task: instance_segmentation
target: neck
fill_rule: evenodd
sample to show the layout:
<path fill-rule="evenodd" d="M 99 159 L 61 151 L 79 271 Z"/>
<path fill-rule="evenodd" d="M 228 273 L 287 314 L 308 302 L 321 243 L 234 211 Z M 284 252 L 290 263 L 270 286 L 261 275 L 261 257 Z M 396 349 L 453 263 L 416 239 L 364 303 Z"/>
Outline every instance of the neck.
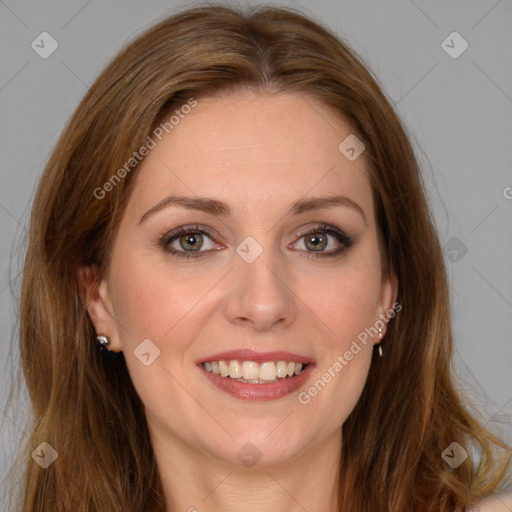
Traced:
<path fill-rule="evenodd" d="M 341 446 L 341 433 L 337 432 L 321 444 L 302 451 L 292 459 L 281 460 L 271 464 L 248 467 L 221 459 L 211 454 L 201 453 L 186 445 L 152 430 L 151 437 L 163 489 L 167 512 L 233 512 L 243 510 L 254 512 L 303 512 L 307 510 L 318 512 L 330 512 L 337 509 L 337 479 Z"/>

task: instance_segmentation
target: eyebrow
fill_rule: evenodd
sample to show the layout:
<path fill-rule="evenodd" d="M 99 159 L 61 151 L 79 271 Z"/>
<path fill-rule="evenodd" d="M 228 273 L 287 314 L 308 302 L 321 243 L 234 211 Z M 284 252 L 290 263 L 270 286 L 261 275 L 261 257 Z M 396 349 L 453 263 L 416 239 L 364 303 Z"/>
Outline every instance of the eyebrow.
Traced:
<path fill-rule="evenodd" d="M 146 219 L 165 208 L 171 206 L 175 206 L 202 212 L 216 216 L 227 217 L 232 215 L 232 211 L 228 204 L 213 198 L 171 195 L 166 197 L 157 204 L 144 213 L 140 219 L 139 224 L 143 223 Z M 366 226 L 367 220 L 364 211 L 356 202 L 346 196 L 334 195 L 334 196 L 303 198 L 296 201 L 290 206 L 285 215 L 286 216 L 303 214 L 308 212 L 329 209 L 336 207 L 348 207 L 358 212 L 362 217 Z"/>

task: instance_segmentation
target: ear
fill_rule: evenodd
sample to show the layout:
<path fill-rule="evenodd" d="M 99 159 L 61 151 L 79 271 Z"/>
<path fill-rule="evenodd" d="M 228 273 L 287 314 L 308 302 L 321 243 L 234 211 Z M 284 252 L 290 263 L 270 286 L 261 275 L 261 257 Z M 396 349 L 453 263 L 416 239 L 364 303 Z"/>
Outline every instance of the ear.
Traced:
<path fill-rule="evenodd" d="M 95 328 L 97 335 L 104 335 L 110 337 L 110 344 L 108 348 L 110 351 L 119 352 L 121 348 L 119 340 L 118 331 L 114 313 L 109 297 L 107 283 L 105 279 L 100 279 L 97 265 L 81 267 L 78 272 L 78 277 L 81 297 L 86 306 L 90 318 Z"/>
<path fill-rule="evenodd" d="M 389 275 L 382 279 L 381 294 L 378 306 L 378 315 L 379 319 L 383 319 L 385 325 L 384 325 L 382 333 L 384 338 L 386 332 L 388 323 L 391 318 L 395 316 L 396 312 L 401 311 L 402 306 L 396 302 L 398 293 L 398 279 L 393 271 L 389 271 Z"/>

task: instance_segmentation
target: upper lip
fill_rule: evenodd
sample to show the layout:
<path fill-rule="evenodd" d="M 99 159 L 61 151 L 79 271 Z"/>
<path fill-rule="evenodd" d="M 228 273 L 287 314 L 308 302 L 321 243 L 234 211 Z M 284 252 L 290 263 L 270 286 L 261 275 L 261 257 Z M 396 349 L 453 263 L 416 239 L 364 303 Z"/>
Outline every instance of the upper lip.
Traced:
<path fill-rule="evenodd" d="M 260 352 L 248 349 L 240 349 L 217 353 L 200 359 L 196 362 L 198 364 L 210 361 L 230 360 L 249 361 L 253 361 L 259 363 L 271 361 L 283 361 L 301 363 L 305 364 L 314 362 L 313 359 L 294 353 L 283 351 Z"/>

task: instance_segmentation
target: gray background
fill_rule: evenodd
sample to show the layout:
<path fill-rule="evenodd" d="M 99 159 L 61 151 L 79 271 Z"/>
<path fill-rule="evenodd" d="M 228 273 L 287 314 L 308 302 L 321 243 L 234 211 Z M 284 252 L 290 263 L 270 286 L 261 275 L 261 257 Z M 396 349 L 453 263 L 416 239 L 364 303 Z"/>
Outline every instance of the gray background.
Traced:
<path fill-rule="evenodd" d="M 429 2 L 420 0 L 352 1 L 318 0 L 314 2 L 273 2 L 303 9 L 347 40 L 377 75 L 409 131 L 422 164 L 442 242 L 445 247 L 452 288 L 457 372 L 462 379 L 461 385 L 482 409 L 482 418 L 512 438 L 512 313 L 512 62 L 510 58 L 512 46 L 512 2 L 508 0 Z M 66 121 L 97 74 L 127 41 L 166 14 L 196 2 L 87 0 L 45 1 L 0 0 L 0 173 L 0 357 L 3 366 L 0 378 L 0 407 L 4 408 L 12 369 L 17 367 L 17 354 L 9 350 L 11 336 L 15 335 L 16 299 L 19 289 L 20 247 L 35 186 L 51 150 Z M 16 443 L 24 439 L 23 424 L 26 406 L 21 398 L 16 409 L 1 413 L 0 478 L 4 475 Z M 46 30 L 60 45 L 51 56 L 44 60 L 31 48 L 31 43 Z M 441 44 L 455 30 L 468 42 L 469 48 L 456 59 L 447 54 Z M 5 484 L 0 490 L 0 509 L 3 496 L 9 491 Z M 494 424 L 500 417 L 509 422 L 507 427 Z M 460 48 L 459 42 L 447 40 L 449 45 Z"/>

